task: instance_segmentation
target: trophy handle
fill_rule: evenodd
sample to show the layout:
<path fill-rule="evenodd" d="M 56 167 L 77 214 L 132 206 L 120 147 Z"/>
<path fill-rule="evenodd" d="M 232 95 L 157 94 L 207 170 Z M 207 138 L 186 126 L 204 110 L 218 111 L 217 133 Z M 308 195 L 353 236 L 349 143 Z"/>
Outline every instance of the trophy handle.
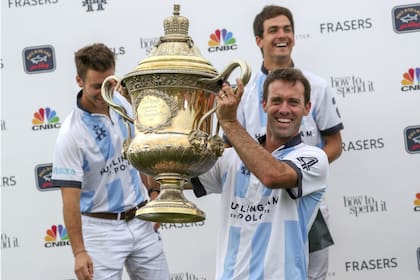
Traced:
<path fill-rule="evenodd" d="M 129 122 L 134 125 L 134 119 L 131 118 L 123 107 L 113 102 L 113 91 L 114 87 L 117 87 L 121 84 L 121 80 L 117 77 L 113 75 L 111 75 L 106 78 L 103 82 L 101 88 L 101 92 L 102 96 L 109 106 L 122 117 L 124 118 L 124 120 Z M 117 82 L 116 86 L 113 85 L 116 84 L 111 82 L 111 81 L 115 81 Z"/>
<path fill-rule="evenodd" d="M 251 70 L 249 66 L 245 61 L 239 60 L 235 60 L 229 64 L 219 75 L 213 78 L 209 79 L 200 79 L 199 82 L 204 83 L 217 83 L 221 87 L 225 81 L 229 78 L 230 74 L 239 66 L 241 71 L 240 78 L 242 81 L 244 86 L 249 82 L 251 75 Z M 202 122 L 208 117 L 216 111 L 216 106 L 210 110 L 202 117 L 198 123 L 197 128 L 201 127 Z M 217 122 L 216 136 L 219 132 L 220 125 Z M 232 89 L 236 92 L 237 86 Z"/>
<path fill-rule="evenodd" d="M 128 116 L 127 112 L 125 108 L 113 102 L 113 92 L 114 87 L 118 87 L 121 83 L 121 80 L 117 77 L 112 75 L 106 78 L 103 82 L 101 88 L 101 92 L 102 96 L 111 108 L 123 118 L 128 132 L 128 138 L 124 140 L 123 145 L 122 153 L 124 158 L 127 159 L 127 152 L 132 138 L 132 134 L 130 124 L 134 124 L 134 119 Z M 118 83 L 114 86 L 116 81 Z"/>
<path fill-rule="evenodd" d="M 245 61 L 239 60 L 234 60 L 217 76 L 213 78 L 209 79 L 204 78 L 199 80 L 198 82 L 203 83 L 217 83 L 221 88 L 224 82 L 228 79 L 231 73 L 238 67 L 240 67 L 241 71 L 241 72 L 240 78 L 245 86 L 248 82 L 251 76 L 251 72 L 250 67 Z"/>

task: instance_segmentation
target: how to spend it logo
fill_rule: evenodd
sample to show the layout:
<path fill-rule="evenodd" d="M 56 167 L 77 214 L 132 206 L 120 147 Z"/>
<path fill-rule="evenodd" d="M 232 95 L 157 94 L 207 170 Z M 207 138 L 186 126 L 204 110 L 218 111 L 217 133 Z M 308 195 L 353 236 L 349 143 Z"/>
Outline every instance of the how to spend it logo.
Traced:
<path fill-rule="evenodd" d="M 227 31 L 227 29 L 223 28 L 221 29 L 216 29 L 214 33 L 210 34 L 210 39 L 208 42 L 208 47 L 209 45 L 208 51 L 211 52 L 223 51 L 236 50 L 237 48 L 236 40 L 234 37 L 232 32 Z"/>

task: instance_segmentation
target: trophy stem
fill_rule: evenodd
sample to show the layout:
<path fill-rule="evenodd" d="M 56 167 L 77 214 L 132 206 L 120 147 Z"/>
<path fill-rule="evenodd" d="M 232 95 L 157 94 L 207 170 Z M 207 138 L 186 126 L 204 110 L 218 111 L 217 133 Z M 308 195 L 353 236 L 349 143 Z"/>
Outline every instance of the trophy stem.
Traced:
<path fill-rule="evenodd" d="M 174 173 L 164 173 L 156 175 L 154 178 L 160 185 L 160 193 L 155 200 L 149 202 L 143 207 L 136 211 L 136 217 L 143 220 L 162 223 L 186 223 L 203 221 L 205 218 L 205 214 L 202 210 L 198 209 L 196 205 L 186 199 L 183 193 L 183 185 L 187 182 L 188 178 L 180 174 Z"/>

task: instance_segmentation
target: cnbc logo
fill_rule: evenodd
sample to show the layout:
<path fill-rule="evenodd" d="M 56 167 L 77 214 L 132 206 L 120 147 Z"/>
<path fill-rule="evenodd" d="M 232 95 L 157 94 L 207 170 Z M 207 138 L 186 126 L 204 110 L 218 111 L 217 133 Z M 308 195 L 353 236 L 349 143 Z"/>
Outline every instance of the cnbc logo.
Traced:
<path fill-rule="evenodd" d="M 219 29 L 215 30 L 215 32 L 210 35 L 210 39 L 208 42 L 208 47 L 209 45 L 208 51 L 211 52 L 223 51 L 236 50 L 237 48 L 236 40 L 233 36 L 233 32 L 228 32 L 227 30 L 223 28 L 224 29 Z"/>
<path fill-rule="evenodd" d="M 48 107 L 44 108 L 40 108 L 37 112 L 34 113 L 34 117 L 32 120 L 32 130 L 36 131 L 45 130 L 49 129 L 60 128 L 61 124 L 59 122 L 60 120 L 56 112 Z"/>
<path fill-rule="evenodd" d="M 416 68 L 412 68 L 408 69 L 408 71 L 403 74 L 403 80 L 401 81 L 401 85 L 402 85 L 401 89 L 403 92 L 420 90 L 420 68 L 418 67 Z"/>
<path fill-rule="evenodd" d="M 420 212 L 420 193 L 416 193 L 416 198 L 414 200 L 414 211 L 419 212 Z"/>
<path fill-rule="evenodd" d="M 67 232 L 67 230 L 61 225 L 55 226 L 57 225 L 52 225 L 51 228 L 46 231 L 46 236 L 44 237 L 45 243 L 44 247 L 49 248 L 66 246 L 70 246 L 70 241 Z"/>

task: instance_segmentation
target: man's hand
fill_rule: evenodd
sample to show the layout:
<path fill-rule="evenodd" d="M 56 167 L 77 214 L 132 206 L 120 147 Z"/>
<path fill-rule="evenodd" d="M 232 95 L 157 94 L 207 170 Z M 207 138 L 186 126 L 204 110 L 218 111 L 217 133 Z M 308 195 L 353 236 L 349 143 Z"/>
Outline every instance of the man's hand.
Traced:
<path fill-rule="evenodd" d="M 232 122 L 237 121 L 236 112 L 237 114 L 237 108 L 244 90 L 243 82 L 239 79 L 236 79 L 237 86 L 234 90 L 228 83 L 224 83 L 222 89 L 219 93 L 216 98 L 217 106 L 216 114 L 219 122 L 223 128 L 223 123 L 228 122 Z"/>
<path fill-rule="evenodd" d="M 85 250 L 81 252 L 75 254 L 75 273 L 77 277 L 78 280 L 92 280 L 93 278 L 93 263 L 90 257 Z"/>

